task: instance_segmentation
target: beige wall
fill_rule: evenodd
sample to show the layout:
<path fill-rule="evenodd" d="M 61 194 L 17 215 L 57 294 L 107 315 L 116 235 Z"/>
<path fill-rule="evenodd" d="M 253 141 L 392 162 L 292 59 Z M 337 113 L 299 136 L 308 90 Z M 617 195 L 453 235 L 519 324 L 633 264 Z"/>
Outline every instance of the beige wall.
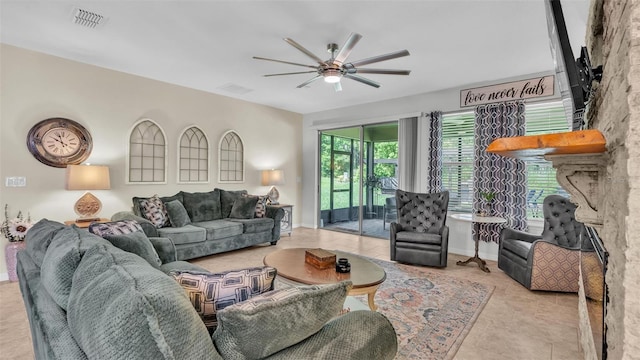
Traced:
<path fill-rule="evenodd" d="M 611 301 L 608 306 L 606 320 L 607 327 L 608 359 L 636 359 L 640 357 L 640 253 L 640 88 L 640 41 L 640 1 L 593 0 L 587 39 L 594 64 L 604 64 L 603 78 L 589 113 L 590 126 L 600 130 L 606 138 L 608 162 L 605 186 L 604 226 L 600 235 L 609 254 L 609 266 L 606 278 Z"/>
<path fill-rule="evenodd" d="M 251 193 L 265 194 L 269 188 L 259 184 L 259 171 L 268 168 L 284 169 L 286 185 L 277 186 L 281 195 L 280 202 L 294 205 L 294 223 L 299 223 L 301 207 L 302 141 L 302 115 L 222 96 L 186 88 L 63 59 L 6 45 L 0 45 L 0 181 L 0 205 L 9 204 L 12 217 L 19 210 L 30 213 L 34 219 L 47 218 L 60 221 L 76 218 L 72 208 L 82 191 L 64 191 L 64 169 L 50 167 L 40 163 L 26 149 L 26 136 L 30 128 L 39 121 L 51 117 L 66 117 L 81 123 L 90 131 L 94 141 L 93 151 L 87 162 L 108 165 L 111 172 L 111 191 L 93 191 L 103 202 L 102 216 L 109 217 L 116 211 L 131 209 L 131 196 L 171 195 L 180 190 L 191 191 L 208 191 L 216 187 L 227 189 L 246 189 Z M 134 123 L 141 118 L 150 118 L 162 127 L 167 137 L 168 151 L 167 185 L 125 185 L 125 172 L 128 134 Z M 209 184 L 177 185 L 177 144 L 179 134 L 190 125 L 197 125 L 207 134 L 211 150 L 211 180 Z M 237 131 L 245 142 L 245 184 L 217 184 L 217 147 L 222 133 L 231 129 Z M 20 188 L 4 186 L 7 176 L 23 176 L 27 178 L 27 186 Z M 5 261 L 0 259 L 0 279 L 6 279 Z M 0 239 L 0 258 L 4 259 L 5 238 Z"/>

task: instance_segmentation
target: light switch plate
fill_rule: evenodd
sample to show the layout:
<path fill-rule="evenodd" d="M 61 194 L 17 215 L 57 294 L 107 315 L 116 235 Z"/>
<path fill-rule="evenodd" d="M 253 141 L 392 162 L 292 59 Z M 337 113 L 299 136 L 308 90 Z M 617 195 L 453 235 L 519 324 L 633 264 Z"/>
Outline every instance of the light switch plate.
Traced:
<path fill-rule="evenodd" d="M 26 177 L 6 177 L 5 182 L 5 186 L 8 187 L 26 187 Z"/>

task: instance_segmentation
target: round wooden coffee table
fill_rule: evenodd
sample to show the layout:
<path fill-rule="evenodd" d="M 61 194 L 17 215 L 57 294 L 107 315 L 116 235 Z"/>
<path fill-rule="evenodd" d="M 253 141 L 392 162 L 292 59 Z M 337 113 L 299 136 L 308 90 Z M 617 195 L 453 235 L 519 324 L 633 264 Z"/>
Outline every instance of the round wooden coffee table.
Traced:
<path fill-rule="evenodd" d="M 319 284 L 331 284 L 346 280 L 349 280 L 354 284 L 348 295 L 368 295 L 368 300 L 369 308 L 375 311 L 377 307 L 374 302 L 374 296 L 379 286 L 386 278 L 386 274 L 383 268 L 368 260 L 356 255 L 335 250 L 328 250 L 336 254 L 336 258 L 347 258 L 351 266 L 351 273 L 339 273 L 335 271 L 335 267 L 322 270 L 318 269 L 312 265 L 305 262 L 305 251 L 309 248 L 289 248 L 275 251 L 267 255 L 263 260 L 265 265 L 276 268 L 278 275 L 295 282 L 312 285 Z"/>

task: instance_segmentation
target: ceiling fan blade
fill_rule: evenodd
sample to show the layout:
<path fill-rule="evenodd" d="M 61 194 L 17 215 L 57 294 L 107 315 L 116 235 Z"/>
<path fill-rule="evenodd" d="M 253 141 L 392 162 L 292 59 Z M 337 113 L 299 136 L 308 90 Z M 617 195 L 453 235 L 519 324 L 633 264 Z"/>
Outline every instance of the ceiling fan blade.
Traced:
<path fill-rule="evenodd" d="M 334 82 L 334 88 L 336 92 L 338 92 L 342 91 L 342 87 L 340 82 L 336 82 L 335 84 Z"/>
<path fill-rule="evenodd" d="M 318 67 L 310 65 L 309 65 L 291 62 L 273 59 L 261 57 L 254 56 L 253 59 L 263 60 L 281 63 L 292 65 L 307 67 L 315 69 Z"/>
<path fill-rule="evenodd" d="M 351 74 L 344 74 L 343 77 L 358 81 L 359 82 L 369 85 L 373 87 L 378 88 L 380 87 L 380 84 L 371 80 L 367 79 L 363 77 Z"/>
<path fill-rule="evenodd" d="M 349 55 L 354 47 L 357 43 L 362 37 L 362 35 L 355 33 L 351 33 L 349 37 L 344 44 L 338 53 L 335 58 L 335 62 L 342 64 L 346 59 Z"/>
<path fill-rule="evenodd" d="M 317 71 L 305 71 L 301 72 L 296 72 L 282 73 L 272 74 L 262 75 L 265 77 L 279 76 L 286 75 L 306 74 L 309 73 L 317 73 Z"/>
<path fill-rule="evenodd" d="M 352 68 L 354 69 L 348 69 L 349 73 L 370 74 L 378 74 L 399 75 L 409 75 L 411 71 L 412 70 L 407 70 L 385 69 L 365 69 L 359 68 L 361 69 Z"/>
<path fill-rule="evenodd" d="M 322 75 L 319 75 L 297 86 L 297 88 L 301 88 L 306 86 L 311 83 L 323 77 Z"/>
<path fill-rule="evenodd" d="M 296 48 L 300 51 L 304 53 L 311 58 L 317 62 L 321 65 L 325 65 L 325 62 L 314 54 L 312 53 L 301 45 L 289 38 L 284 38 L 283 40 L 285 41 Z"/>
<path fill-rule="evenodd" d="M 384 61 L 396 58 L 410 55 L 409 51 L 405 50 L 394 52 L 383 55 L 376 56 L 361 60 L 349 63 L 354 67 L 356 67 L 378 62 Z"/>

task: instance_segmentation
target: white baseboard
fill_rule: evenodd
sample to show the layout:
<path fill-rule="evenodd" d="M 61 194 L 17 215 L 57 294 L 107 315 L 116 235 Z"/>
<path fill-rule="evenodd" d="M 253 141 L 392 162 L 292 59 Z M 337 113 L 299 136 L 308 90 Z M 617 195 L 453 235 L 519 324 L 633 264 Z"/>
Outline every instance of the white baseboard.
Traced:
<path fill-rule="evenodd" d="M 9 280 L 8 273 L 6 272 L 4 273 L 0 273 L 0 281 L 7 281 Z"/>

